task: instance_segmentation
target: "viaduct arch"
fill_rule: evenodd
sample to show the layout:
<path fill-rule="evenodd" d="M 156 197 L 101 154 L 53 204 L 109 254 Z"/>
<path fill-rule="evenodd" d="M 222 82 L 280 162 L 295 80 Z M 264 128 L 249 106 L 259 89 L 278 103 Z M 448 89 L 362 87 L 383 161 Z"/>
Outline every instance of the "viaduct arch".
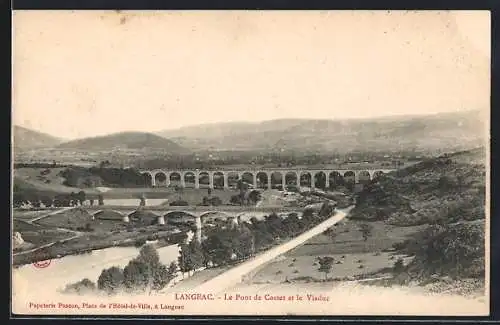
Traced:
<path fill-rule="evenodd" d="M 190 187 L 198 189 L 201 188 L 225 188 L 234 187 L 238 179 L 256 188 L 263 188 L 267 189 L 278 188 L 284 189 L 287 185 L 306 186 L 313 188 L 329 188 L 331 184 L 338 184 L 341 182 L 363 183 L 374 179 L 384 174 L 394 171 L 395 169 L 346 170 L 332 169 L 311 170 L 307 169 L 299 169 L 239 170 L 168 170 L 157 169 L 153 170 L 144 170 L 140 172 L 144 176 L 146 185 L 153 187 L 165 187 L 178 186 L 183 188 Z"/>
<path fill-rule="evenodd" d="M 163 225 L 170 219 L 177 219 L 183 221 L 194 221 L 196 226 L 195 238 L 201 243 L 203 224 L 215 219 L 221 219 L 239 223 L 246 220 L 241 220 L 242 216 L 246 215 L 257 216 L 259 217 L 270 214 L 267 212 L 237 211 L 221 211 L 213 210 L 191 211 L 180 208 L 181 209 L 170 210 L 165 212 L 159 211 L 155 211 L 155 212 L 148 210 L 148 212 L 155 216 L 157 224 Z M 92 212 L 91 214 L 92 220 L 109 220 L 127 223 L 129 223 L 133 214 L 139 210 L 124 210 L 108 209 L 104 208 Z M 111 213 L 111 215 L 102 215 L 105 213 Z M 215 218 L 211 218 L 211 216 L 216 216 Z M 284 213 L 279 211 L 278 211 L 278 213 Z M 249 217 L 246 221 L 250 220 Z"/>

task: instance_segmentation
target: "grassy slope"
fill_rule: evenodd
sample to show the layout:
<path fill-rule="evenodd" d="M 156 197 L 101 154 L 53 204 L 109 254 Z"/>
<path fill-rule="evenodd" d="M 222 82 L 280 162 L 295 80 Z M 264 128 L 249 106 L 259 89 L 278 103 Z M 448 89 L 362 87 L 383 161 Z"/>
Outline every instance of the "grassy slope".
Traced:
<path fill-rule="evenodd" d="M 484 154 L 483 150 L 473 150 L 423 162 L 382 179 L 380 185 L 367 189 L 348 220 L 335 227 L 334 236 L 323 234 L 317 236 L 288 253 L 280 260 L 269 264 L 254 276 L 254 281 L 277 281 L 285 279 L 306 278 L 321 279 L 323 275 L 317 271 L 317 266 L 313 266 L 315 256 L 329 255 L 338 260 L 345 254 L 342 264 L 334 265 L 332 276 L 357 275 L 364 272 L 370 272 L 387 267 L 392 267 L 395 259 L 384 253 L 378 255 L 380 251 L 406 241 L 414 244 L 403 251 L 417 257 L 411 261 L 406 261 L 412 274 L 432 273 L 447 274 L 453 266 L 441 264 L 439 254 L 452 244 L 456 251 L 460 249 L 467 252 L 473 260 L 464 272 L 474 276 L 480 274 L 484 263 L 484 195 L 485 177 Z M 440 235 L 432 239 L 425 238 L 429 224 L 440 218 L 446 226 L 439 226 Z M 359 224 L 367 222 L 373 226 L 372 236 L 365 242 L 358 229 Z M 429 256 L 419 248 L 429 243 L 439 244 L 438 256 Z M 458 187 L 456 180 L 457 176 L 462 178 Z M 439 181 L 444 176 L 449 182 Z M 363 263 L 354 263 L 361 258 Z M 359 270 L 359 264 L 363 264 L 363 269 Z M 372 221 L 377 218 L 381 221 Z"/>
<path fill-rule="evenodd" d="M 434 223 L 437 219 L 446 222 L 481 219 L 485 217 L 484 211 L 485 199 L 485 156 L 483 150 L 478 149 L 472 151 L 464 152 L 429 160 L 384 176 L 380 179 L 379 183 L 366 189 L 359 195 L 357 206 L 352 212 L 351 219 L 370 220 L 385 220 L 391 224 L 403 226 Z"/>

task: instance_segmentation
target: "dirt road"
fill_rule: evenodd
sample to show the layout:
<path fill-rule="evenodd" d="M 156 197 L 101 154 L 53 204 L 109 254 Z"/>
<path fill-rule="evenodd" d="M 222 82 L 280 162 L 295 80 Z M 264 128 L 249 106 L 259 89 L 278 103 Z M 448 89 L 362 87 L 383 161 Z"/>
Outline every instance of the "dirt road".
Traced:
<path fill-rule="evenodd" d="M 231 287 L 243 281 L 245 275 L 251 272 L 260 266 L 287 252 L 326 230 L 340 221 L 347 215 L 352 208 L 349 208 L 341 210 L 337 210 L 335 214 L 328 219 L 297 237 L 258 256 L 241 264 L 202 284 L 195 289 L 196 292 L 210 292 L 214 294 L 222 292 L 226 289 Z"/>

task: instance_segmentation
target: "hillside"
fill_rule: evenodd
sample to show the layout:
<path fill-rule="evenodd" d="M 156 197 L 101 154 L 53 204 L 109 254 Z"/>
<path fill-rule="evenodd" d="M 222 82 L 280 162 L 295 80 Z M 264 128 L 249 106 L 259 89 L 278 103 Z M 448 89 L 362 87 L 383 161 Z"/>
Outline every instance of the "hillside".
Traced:
<path fill-rule="evenodd" d="M 486 173 L 486 158 L 483 148 L 437 157 L 382 176 L 379 181 L 364 189 L 357 198 L 357 206 L 351 211 L 350 220 L 361 221 L 372 224 L 376 221 L 383 221 L 385 225 L 407 229 L 423 227 L 404 241 L 393 244 L 395 252 L 414 257 L 406 266 L 401 262 L 397 271 L 394 264 L 394 272 L 398 274 L 394 279 L 387 280 L 389 285 L 407 283 L 412 280 L 435 291 L 484 292 L 485 263 Z"/>
<path fill-rule="evenodd" d="M 40 132 L 20 126 L 14 125 L 13 130 L 13 136 L 14 140 L 13 147 L 17 149 L 27 149 L 46 148 L 53 147 L 61 143 L 63 140 L 45 133 Z"/>
<path fill-rule="evenodd" d="M 485 218 L 486 162 L 484 149 L 475 149 L 424 161 L 381 177 L 378 183 L 373 184 L 365 189 L 358 195 L 356 208 L 352 212 L 351 219 L 372 220 L 383 220 L 393 225 L 404 226 L 427 224 L 437 224 L 476 220 Z"/>
<path fill-rule="evenodd" d="M 295 119 L 285 119 L 251 123 L 240 122 L 200 125 L 159 132 L 158 134 L 171 138 L 181 145 L 193 149 L 248 150 L 257 150 L 261 149 L 272 150 L 284 148 L 302 151 L 322 151 L 326 150 L 345 151 L 389 151 L 400 150 L 401 146 L 407 150 L 414 149 L 424 151 L 447 150 L 451 151 L 471 148 L 484 145 L 485 123 L 479 111 L 469 111 L 457 113 L 444 113 L 427 116 L 394 117 L 370 119 L 331 120 Z"/>
<path fill-rule="evenodd" d="M 60 144 L 57 148 L 64 149 L 87 150 L 92 151 L 122 149 L 145 150 L 149 149 L 162 150 L 171 153 L 183 153 L 187 151 L 185 148 L 170 140 L 151 133 L 139 132 L 122 132 L 103 136 L 92 137 L 74 140 Z"/>

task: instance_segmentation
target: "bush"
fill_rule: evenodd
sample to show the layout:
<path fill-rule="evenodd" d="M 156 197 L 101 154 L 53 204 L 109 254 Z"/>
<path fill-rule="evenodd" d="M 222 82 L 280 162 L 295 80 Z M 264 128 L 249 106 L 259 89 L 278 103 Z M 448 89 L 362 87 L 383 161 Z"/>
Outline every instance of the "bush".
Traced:
<path fill-rule="evenodd" d="M 396 274 L 398 274 L 405 270 L 404 263 L 404 262 L 402 258 L 399 258 L 394 264 L 393 268 L 393 272 Z"/>
<path fill-rule="evenodd" d="M 63 292 L 65 293 L 76 294 L 74 293 L 81 295 L 92 292 L 96 290 L 96 285 L 92 281 L 87 278 L 72 284 L 67 285 Z"/>
<path fill-rule="evenodd" d="M 137 239 L 135 242 L 135 247 L 141 247 L 145 245 L 146 243 L 146 239 Z"/>
<path fill-rule="evenodd" d="M 484 277 L 484 261 L 485 255 L 484 228 L 484 224 L 480 223 L 473 224 L 458 224 L 442 226 L 436 225 L 430 226 L 416 235 L 405 249 L 411 254 L 416 256 L 408 266 L 409 272 L 423 276 L 428 276 L 433 274 L 446 275 L 452 277 Z"/>
<path fill-rule="evenodd" d="M 116 294 L 122 287 L 124 282 L 124 278 L 123 271 L 121 268 L 115 266 L 108 269 L 104 269 L 98 279 L 98 289 L 104 291 L 109 294 Z"/>
<path fill-rule="evenodd" d="M 189 203 L 187 201 L 181 200 L 175 200 L 177 201 L 173 201 L 168 205 L 173 206 L 189 206 Z"/>

